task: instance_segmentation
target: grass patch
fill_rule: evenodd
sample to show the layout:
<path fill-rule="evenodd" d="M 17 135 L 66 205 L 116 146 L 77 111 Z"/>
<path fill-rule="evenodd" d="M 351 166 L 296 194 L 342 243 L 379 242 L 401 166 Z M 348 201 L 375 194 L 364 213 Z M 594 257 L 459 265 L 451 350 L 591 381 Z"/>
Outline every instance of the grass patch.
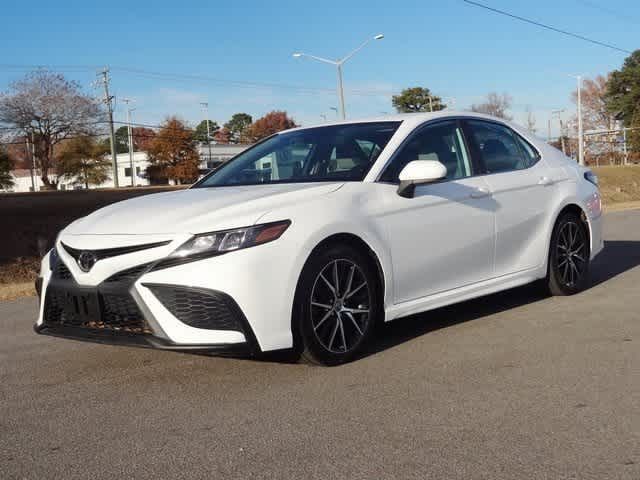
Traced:
<path fill-rule="evenodd" d="M 631 202 L 640 201 L 640 165 L 631 165 L 629 166 L 611 166 L 595 167 L 591 169 L 598 175 L 600 183 L 600 189 L 605 206 L 609 207 L 621 202 Z"/>
<path fill-rule="evenodd" d="M 22 283 L 4 284 L 0 284 L 0 301 L 6 301 L 18 299 L 18 298 L 35 296 L 36 294 L 35 288 L 33 282 L 24 282 Z"/>

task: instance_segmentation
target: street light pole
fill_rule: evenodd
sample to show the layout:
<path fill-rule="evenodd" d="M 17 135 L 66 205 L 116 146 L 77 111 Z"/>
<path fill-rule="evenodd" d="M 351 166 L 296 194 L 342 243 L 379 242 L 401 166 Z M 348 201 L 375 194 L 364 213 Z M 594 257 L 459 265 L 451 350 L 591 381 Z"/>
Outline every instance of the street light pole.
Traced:
<path fill-rule="evenodd" d="M 340 108 L 342 116 L 342 119 L 346 119 L 346 115 L 343 84 L 342 68 L 342 64 L 337 64 L 338 88 L 339 100 L 340 104 Z"/>
<path fill-rule="evenodd" d="M 207 138 L 208 154 L 208 158 L 207 167 L 208 169 L 208 165 L 211 160 L 211 143 L 210 128 L 209 115 L 208 106 L 209 106 L 208 102 L 201 102 L 200 104 L 203 108 L 205 115 L 205 120 L 207 128 Z"/>
<path fill-rule="evenodd" d="M 131 101 L 130 99 L 121 99 L 127 106 L 127 122 L 128 144 L 129 158 L 131 178 L 131 186 L 135 188 L 134 154 L 134 150 L 132 129 L 131 118 L 131 112 L 135 110 L 135 108 L 128 108 Z"/>
<path fill-rule="evenodd" d="M 380 34 L 368 39 L 350 53 L 341 59 L 335 61 L 321 57 L 304 53 L 297 52 L 292 55 L 295 58 L 307 57 L 318 61 L 336 66 L 338 83 L 337 91 L 340 104 L 340 111 L 342 119 L 346 119 L 346 112 L 344 96 L 342 66 L 352 57 L 369 43 L 374 40 L 380 40 L 384 38 L 384 34 Z"/>
<path fill-rule="evenodd" d="M 582 109 L 581 100 L 582 80 L 582 76 L 577 76 L 578 87 L 578 94 L 577 92 L 578 100 L 578 132 L 579 142 L 578 157 L 580 165 L 585 165 L 584 156 L 584 141 L 583 128 Z"/>

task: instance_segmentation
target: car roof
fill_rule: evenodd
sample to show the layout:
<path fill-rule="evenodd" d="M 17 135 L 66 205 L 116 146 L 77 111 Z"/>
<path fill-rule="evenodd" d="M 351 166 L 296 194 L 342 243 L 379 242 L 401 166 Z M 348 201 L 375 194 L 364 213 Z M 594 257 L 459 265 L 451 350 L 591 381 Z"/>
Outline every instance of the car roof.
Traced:
<path fill-rule="evenodd" d="M 323 127 L 335 125 L 343 125 L 363 123 L 384 122 L 404 122 L 409 127 L 418 125 L 430 120 L 457 117 L 477 118 L 495 121 L 509 125 L 511 123 L 503 119 L 484 114 L 468 111 L 441 110 L 437 112 L 404 113 L 361 118 L 332 121 L 285 130 L 278 133 L 283 133 L 308 129 L 311 128 Z"/>

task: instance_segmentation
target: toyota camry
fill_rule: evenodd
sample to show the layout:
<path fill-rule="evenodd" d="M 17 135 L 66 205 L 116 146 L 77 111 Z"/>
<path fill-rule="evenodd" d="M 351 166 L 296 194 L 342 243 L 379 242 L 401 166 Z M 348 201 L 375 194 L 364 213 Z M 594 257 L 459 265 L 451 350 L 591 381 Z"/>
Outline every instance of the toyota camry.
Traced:
<path fill-rule="evenodd" d="M 274 350 L 291 349 L 309 362 L 335 366 L 355 358 L 368 342 L 377 325 L 401 317 L 533 282 L 543 284 L 552 295 L 573 295 L 588 286 L 590 261 L 603 249 L 601 203 L 596 176 L 522 128 L 499 119 L 472 113 L 443 112 L 392 116 L 288 130 L 266 138 L 185 190 L 143 196 L 107 206 L 66 226 L 43 259 L 38 283 L 40 310 L 35 329 L 38 333 L 105 343 L 230 354 L 255 355 Z"/>

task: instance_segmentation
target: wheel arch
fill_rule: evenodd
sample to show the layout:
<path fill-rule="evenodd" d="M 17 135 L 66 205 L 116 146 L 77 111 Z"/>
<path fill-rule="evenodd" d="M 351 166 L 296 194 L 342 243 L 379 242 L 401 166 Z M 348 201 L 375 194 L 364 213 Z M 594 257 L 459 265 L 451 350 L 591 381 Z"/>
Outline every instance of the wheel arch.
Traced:
<path fill-rule="evenodd" d="M 545 271 L 548 275 L 549 261 L 549 251 L 551 243 L 551 239 L 556 225 L 562 216 L 567 213 L 575 213 L 587 227 L 588 245 L 589 243 L 590 251 L 593 247 L 592 242 L 592 227 L 588 216 L 586 212 L 586 209 L 577 202 L 573 201 L 569 201 L 560 207 L 553 217 L 553 222 L 551 222 L 547 237 L 547 246 L 545 254 Z"/>
<path fill-rule="evenodd" d="M 384 310 L 384 300 L 388 282 L 385 275 L 385 271 L 379 256 L 373 248 L 361 237 L 353 233 L 345 232 L 340 232 L 329 235 L 317 243 L 309 253 L 301 269 L 296 285 L 293 304 L 291 310 L 291 329 L 293 336 L 294 349 L 300 345 L 300 335 L 295 320 L 298 313 L 295 310 L 298 303 L 298 297 L 301 293 L 300 288 L 300 282 L 304 269 L 311 258 L 319 252 L 336 245 L 347 245 L 357 250 L 364 255 L 371 263 L 375 270 L 381 297 L 383 299 L 382 308 Z M 383 312 L 381 318 L 384 318 L 384 311 Z"/>

